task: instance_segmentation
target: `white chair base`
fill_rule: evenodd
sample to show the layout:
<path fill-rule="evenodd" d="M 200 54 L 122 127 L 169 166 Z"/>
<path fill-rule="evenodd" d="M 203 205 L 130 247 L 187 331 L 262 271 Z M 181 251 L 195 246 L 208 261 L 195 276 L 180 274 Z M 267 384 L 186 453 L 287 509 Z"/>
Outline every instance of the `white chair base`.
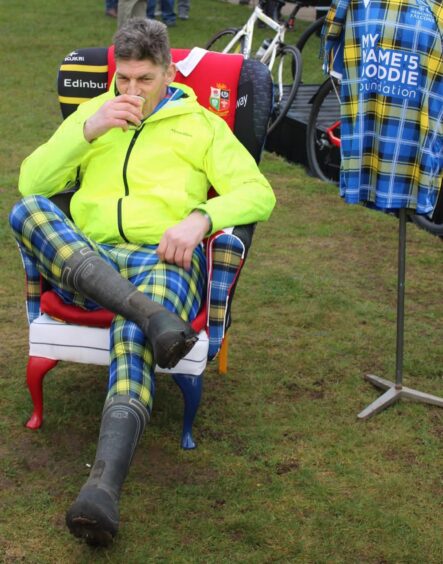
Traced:
<path fill-rule="evenodd" d="M 109 365 L 109 328 L 88 327 L 70 324 L 56 320 L 44 313 L 30 324 L 30 356 L 40 357 L 57 360 L 102 365 Z M 199 340 L 186 357 L 181 360 L 173 369 L 164 369 L 156 366 L 155 372 L 175 374 L 201 375 L 206 368 L 209 342 L 206 332 L 202 330 L 199 334 Z"/>

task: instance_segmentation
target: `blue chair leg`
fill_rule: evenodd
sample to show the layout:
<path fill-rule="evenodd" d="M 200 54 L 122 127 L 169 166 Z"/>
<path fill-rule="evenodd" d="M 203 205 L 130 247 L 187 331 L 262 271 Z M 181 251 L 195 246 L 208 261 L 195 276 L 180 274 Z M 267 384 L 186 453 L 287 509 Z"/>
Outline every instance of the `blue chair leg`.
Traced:
<path fill-rule="evenodd" d="M 197 446 L 192 437 L 192 426 L 201 400 L 203 380 L 203 373 L 199 376 L 194 376 L 183 374 L 172 374 L 173 378 L 179 387 L 183 395 L 184 403 L 183 432 L 182 432 L 181 445 L 183 449 L 193 449 Z"/>

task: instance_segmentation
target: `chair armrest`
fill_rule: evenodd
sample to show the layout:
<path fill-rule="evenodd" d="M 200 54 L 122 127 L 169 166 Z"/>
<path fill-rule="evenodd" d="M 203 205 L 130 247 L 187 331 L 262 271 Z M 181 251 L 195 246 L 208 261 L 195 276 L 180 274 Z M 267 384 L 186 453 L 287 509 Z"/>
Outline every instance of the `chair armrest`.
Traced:
<path fill-rule="evenodd" d="M 28 323 L 30 324 L 41 315 L 41 295 L 45 290 L 50 289 L 49 285 L 36 268 L 34 263 L 28 255 L 25 248 L 18 244 L 20 254 L 25 272 L 25 286 L 26 304 Z M 70 200 L 75 190 L 71 189 L 54 196 L 50 199 L 70 218 L 69 208 Z"/>
<path fill-rule="evenodd" d="M 207 327 L 209 339 L 208 359 L 213 359 L 219 351 L 227 329 L 230 325 L 231 319 L 230 310 L 236 284 L 252 240 L 252 236 L 255 226 L 251 224 L 219 231 L 208 238 L 206 251 L 208 268 L 207 305 Z"/>
<path fill-rule="evenodd" d="M 247 255 L 252 242 L 253 235 L 256 227 L 256 223 L 244 225 L 234 227 L 233 231 L 233 235 L 237 236 L 243 243 L 245 247 L 246 258 Z"/>
<path fill-rule="evenodd" d="M 18 245 L 19 250 L 25 272 L 25 288 L 26 306 L 28 322 L 30 325 L 41 314 L 40 307 L 40 299 L 42 288 L 42 277 L 32 261 L 27 254 L 25 249 L 20 245 Z"/>

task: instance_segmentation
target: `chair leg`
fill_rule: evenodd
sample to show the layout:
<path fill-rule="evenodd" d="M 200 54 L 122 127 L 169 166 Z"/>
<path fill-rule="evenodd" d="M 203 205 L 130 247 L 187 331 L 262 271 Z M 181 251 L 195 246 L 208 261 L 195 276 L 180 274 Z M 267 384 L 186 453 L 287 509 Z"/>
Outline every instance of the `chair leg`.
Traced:
<path fill-rule="evenodd" d="M 57 360 L 39 357 L 30 356 L 28 361 L 27 370 L 27 383 L 34 407 L 34 410 L 32 415 L 26 424 L 26 427 L 33 430 L 40 428 L 43 420 L 43 380 L 47 372 L 53 368 L 58 362 Z"/>
<path fill-rule="evenodd" d="M 183 428 L 181 442 L 182 449 L 193 449 L 197 446 L 192 437 L 192 426 L 201 400 L 203 380 L 203 373 L 199 376 L 194 376 L 182 374 L 173 374 L 173 378 L 179 387 L 183 395 L 184 401 L 184 407 Z"/>
<path fill-rule="evenodd" d="M 225 335 L 219 352 L 218 361 L 218 371 L 220 375 L 226 375 L 228 370 L 228 356 L 229 340 L 228 335 Z"/>

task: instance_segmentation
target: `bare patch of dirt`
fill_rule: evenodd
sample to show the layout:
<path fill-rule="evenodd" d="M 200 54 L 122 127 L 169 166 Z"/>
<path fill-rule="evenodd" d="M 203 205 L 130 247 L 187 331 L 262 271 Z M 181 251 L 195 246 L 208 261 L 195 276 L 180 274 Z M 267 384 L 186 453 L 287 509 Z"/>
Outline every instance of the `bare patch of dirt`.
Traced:
<path fill-rule="evenodd" d="M 443 421 L 442 414 L 436 410 L 430 413 L 430 418 L 432 425 L 429 430 L 438 438 L 443 440 Z"/>
<path fill-rule="evenodd" d="M 400 462 L 407 465 L 414 465 L 418 463 L 416 454 L 403 448 L 396 448 L 392 447 L 387 449 L 383 452 L 383 456 L 388 460 Z"/>
<path fill-rule="evenodd" d="M 158 486 L 170 486 L 176 484 L 191 484 L 198 485 L 208 483 L 216 479 L 218 475 L 214 469 L 208 466 L 202 467 L 199 463 L 198 467 L 195 459 L 184 460 L 182 455 L 178 450 L 175 455 L 169 453 L 159 445 L 148 447 L 148 450 L 143 452 L 139 449 L 136 453 L 131 471 L 132 476 L 136 476 L 146 482 Z"/>
<path fill-rule="evenodd" d="M 282 475 L 299 470 L 300 464 L 296 459 L 288 459 L 277 464 L 276 467 L 276 474 L 278 475 Z"/>

